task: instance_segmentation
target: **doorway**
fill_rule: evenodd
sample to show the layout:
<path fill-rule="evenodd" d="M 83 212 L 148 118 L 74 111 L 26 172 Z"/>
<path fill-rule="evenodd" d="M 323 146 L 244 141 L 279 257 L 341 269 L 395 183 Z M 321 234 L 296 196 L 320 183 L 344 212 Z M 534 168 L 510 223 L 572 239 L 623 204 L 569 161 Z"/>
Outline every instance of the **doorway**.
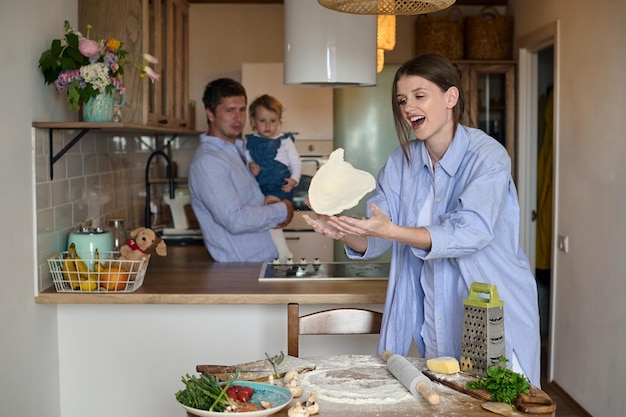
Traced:
<path fill-rule="evenodd" d="M 520 202 L 521 220 L 520 240 L 523 248 L 529 259 L 531 268 L 535 269 L 538 287 L 542 346 L 542 374 L 549 382 L 552 378 L 552 360 L 553 354 L 551 346 L 553 318 L 551 314 L 556 294 L 554 293 L 555 283 L 557 279 L 555 246 L 557 202 L 555 197 L 558 189 L 557 172 L 558 125 L 556 121 L 558 116 L 558 20 L 554 23 L 521 38 L 518 43 L 519 82 L 518 87 L 519 106 L 518 119 L 518 189 Z"/>

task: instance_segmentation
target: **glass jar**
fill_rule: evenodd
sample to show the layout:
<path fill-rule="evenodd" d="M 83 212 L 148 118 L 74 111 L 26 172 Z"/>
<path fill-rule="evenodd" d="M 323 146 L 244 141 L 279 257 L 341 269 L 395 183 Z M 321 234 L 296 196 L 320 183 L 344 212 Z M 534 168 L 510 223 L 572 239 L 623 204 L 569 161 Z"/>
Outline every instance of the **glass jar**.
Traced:
<path fill-rule="evenodd" d="M 113 251 L 119 251 L 120 247 L 126 243 L 127 238 L 125 226 L 125 218 L 112 218 L 108 220 L 108 230 L 112 233 L 113 239 Z"/>

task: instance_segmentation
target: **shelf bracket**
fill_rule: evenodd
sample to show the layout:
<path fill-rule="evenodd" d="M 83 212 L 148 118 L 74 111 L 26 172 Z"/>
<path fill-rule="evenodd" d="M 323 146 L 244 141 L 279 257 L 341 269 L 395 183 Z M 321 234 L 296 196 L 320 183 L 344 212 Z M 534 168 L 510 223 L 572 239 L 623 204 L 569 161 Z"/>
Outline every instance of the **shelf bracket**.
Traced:
<path fill-rule="evenodd" d="M 49 128 L 49 170 L 50 180 L 52 180 L 54 171 L 53 167 L 56 162 L 71 148 L 84 136 L 92 129 L 88 128 L 84 128 L 68 143 L 55 155 L 53 152 L 53 142 L 54 128 Z"/>

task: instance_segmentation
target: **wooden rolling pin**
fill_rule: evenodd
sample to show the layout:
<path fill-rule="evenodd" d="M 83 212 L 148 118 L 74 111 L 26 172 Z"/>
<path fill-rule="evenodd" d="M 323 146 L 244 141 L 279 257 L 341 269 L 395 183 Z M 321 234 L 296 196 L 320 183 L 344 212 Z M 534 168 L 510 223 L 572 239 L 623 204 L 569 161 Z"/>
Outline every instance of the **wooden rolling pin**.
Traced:
<path fill-rule="evenodd" d="M 421 395 L 429 404 L 434 405 L 439 403 L 440 399 L 438 393 L 432 390 L 432 381 L 420 371 L 404 357 L 400 355 L 394 354 L 388 351 L 384 351 L 381 358 L 387 363 L 387 367 L 397 380 L 401 382 L 413 395 L 417 397 Z"/>

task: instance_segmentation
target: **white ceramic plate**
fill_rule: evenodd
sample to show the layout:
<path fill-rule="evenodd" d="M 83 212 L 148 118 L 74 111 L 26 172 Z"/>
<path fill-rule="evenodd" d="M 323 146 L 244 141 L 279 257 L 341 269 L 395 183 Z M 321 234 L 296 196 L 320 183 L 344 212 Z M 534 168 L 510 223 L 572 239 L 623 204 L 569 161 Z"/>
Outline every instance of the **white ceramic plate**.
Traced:
<path fill-rule="evenodd" d="M 262 417 L 269 416 L 278 412 L 290 403 L 293 397 L 290 391 L 283 387 L 263 383 L 247 381 L 235 381 L 233 385 L 249 386 L 255 391 L 250 401 L 260 407 L 260 401 L 266 401 L 273 404 L 272 408 L 240 413 L 236 414 L 245 417 Z M 226 415 L 234 415 L 234 413 L 230 413 L 202 410 L 189 407 L 179 403 L 190 414 L 201 417 L 223 417 Z"/>

